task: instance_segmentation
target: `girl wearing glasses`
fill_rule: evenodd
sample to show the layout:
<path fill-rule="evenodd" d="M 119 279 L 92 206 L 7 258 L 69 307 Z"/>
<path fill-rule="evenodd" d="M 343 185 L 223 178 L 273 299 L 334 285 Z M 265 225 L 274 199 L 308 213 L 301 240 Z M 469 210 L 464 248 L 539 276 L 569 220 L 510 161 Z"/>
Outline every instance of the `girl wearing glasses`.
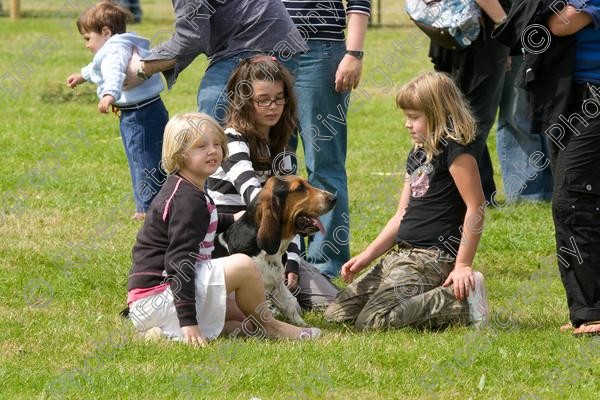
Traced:
<path fill-rule="evenodd" d="M 293 172 L 292 160 L 293 154 L 287 146 L 291 135 L 296 127 L 296 100 L 293 90 L 293 77 L 284 65 L 271 56 L 257 55 L 241 62 L 233 72 L 227 85 L 227 94 L 229 105 L 225 123 L 229 157 L 207 181 L 208 193 L 214 201 L 220 213 L 236 213 L 244 209 L 260 191 L 265 181 L 272 175 L 281 176 Z M 335 299 L 338 290 L 315 268 L 302 259 L 300 255 L 300 238 L 296 237 L 288 249 L 285 275 L 287 287 L 297 298 L 303 308 L 325 307 Z M 225 249 L 218 246 L 213 254 L 214 257 L 227 256 Z"/>

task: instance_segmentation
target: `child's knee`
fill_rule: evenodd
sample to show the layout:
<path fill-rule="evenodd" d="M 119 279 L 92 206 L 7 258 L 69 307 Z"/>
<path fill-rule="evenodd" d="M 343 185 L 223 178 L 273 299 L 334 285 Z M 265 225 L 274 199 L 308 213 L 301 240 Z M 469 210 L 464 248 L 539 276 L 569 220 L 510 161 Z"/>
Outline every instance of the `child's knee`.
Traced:
<path fill-rule="evenodd" d="M 362 313 L 360 313 L 357 317 L 354 324 L 357 331 L 363 331 L 373 329 L 375 328 L 375 324 L 373 323 L 372 319 Z"/>
<path fill-rule="evenodd" d="M 342 322 L 347 319 L 343 318 L 343 316 L 344 316 L 340 307 L 337 303 L 333 303 L 327 307 L 324 312 L 324 317 L 327 321 L 332 322 Z"/>
<path fill-rule="evenodd" d="M 239 267 L 250 267 L 250 268 L 255 265 L 255 264 L 251 257 L 248 256 L 244 254 L 238 253 L 239 254 L 234 254 L 228 257 L 228 263 Z"/>
<path fill-rule="evenodd" d="M 235 254 L 231 256 L 231 264 L 236 266 L 236 267 L 243 275 L 248 277 L 248 279 L 260 279 L 261 275 L 256 264 L 252 258 L 244 254 Z"/>
<path fill-rule="evenodd" d="M 327 307 L 324 312 L 324 317 L 327 321 L 340 323 L 347 322 L 355 320 L 361 308 L 360 306 L 345 304 L 341 304 L 335 301 Z"/>

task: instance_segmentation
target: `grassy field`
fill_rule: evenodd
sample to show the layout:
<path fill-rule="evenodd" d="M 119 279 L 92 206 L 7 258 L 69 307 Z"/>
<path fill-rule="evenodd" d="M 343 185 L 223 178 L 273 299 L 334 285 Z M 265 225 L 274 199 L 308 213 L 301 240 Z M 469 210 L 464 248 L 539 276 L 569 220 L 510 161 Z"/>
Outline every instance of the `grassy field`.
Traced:
<path fill-rule="evenodd" d="M 485 232 L 474 265 L 486 275 L 492 313 L 490 325 L 485 329 L 451 328 L 441 332 L 425 332 L 408 329 L 388 332 L 356 333 L 349 327 L 326 323 L 318 313 L 307 314 L 307 321 L 325 330 L 323 339 L 309 343 L 219 339 L 203 350 L 169 343 L 146 343 L 138 340 L 117 313 L 124 306 L 131 248 L 140 225 L 128 219 L 133 212 L 129 176 L 115 115 L 99 115 L 93 85 L 82 85 L 76 92 L 65 88 L 65 78 L 91 60 L 72 21 L 51 17 L 67 2 L 44 3 L 48 10 L 40 17 L 13 22 L 0 18 L 0 108 L 0 144 L 4 155 L 0 167 L 0 385 L 0 399 L 64 398 L 81 399 L 111 398 L 156 399 L 438 399 L 597 399 L 600 392 L 600 339 L 576 339 L 556 329 L 567 320 L 565 296 L 557 271 L 549 204 L 503 205 L 487 212 Z M 352 224 L 352 252 L 357 253 L 371 241 L 393 212 L 402 181 L 393 174 L 401 171 L 410 144 L 401 113 L 393 107 L 395 88 L 419 72 L 431 69 L 424 46 L 411 53 L 409 44 L 395 53 L 402 64 L 390 65 L 394 49 L 409 37 L 410 27 L 371 29 L 368 34 L 361 104 L 349 113 L 350 138 L 348 154 Z M 171 115 L 196 108 L 195 94 L 207 60 L 200 58 L 183 73 L 172 91 L 163 96 Z M 145 22 L 130 29 L 148 37 L 171 28 L 172 14 L 168 2 L 145 0 Z M 493 133 L 488 140 L 496 161 Z"/>

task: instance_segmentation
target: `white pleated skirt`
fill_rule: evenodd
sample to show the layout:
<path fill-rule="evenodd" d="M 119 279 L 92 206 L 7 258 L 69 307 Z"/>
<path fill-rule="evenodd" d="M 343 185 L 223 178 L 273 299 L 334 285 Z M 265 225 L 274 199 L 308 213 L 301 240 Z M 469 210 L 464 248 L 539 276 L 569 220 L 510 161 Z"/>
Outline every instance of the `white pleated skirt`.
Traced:
<path fill-rule="evenodd" d="M 225 320 L 227 295 L 224 276 L 223 259 L 219 258 L 196 264 L 195 288 L 196 292 L 196 306 L 198 326 L 202 334 L 208 339 L 216 337 L 221 333 Z M 163 292 L 137 300 L 130 304 L 130 312 L 129 316 L 137 330 L 142 332 L 155 327 L 161 328 L 163 335 L 173 340 L 182 340 L 183 336 L 177 316 L 172 289 L 168 288 Z"/>

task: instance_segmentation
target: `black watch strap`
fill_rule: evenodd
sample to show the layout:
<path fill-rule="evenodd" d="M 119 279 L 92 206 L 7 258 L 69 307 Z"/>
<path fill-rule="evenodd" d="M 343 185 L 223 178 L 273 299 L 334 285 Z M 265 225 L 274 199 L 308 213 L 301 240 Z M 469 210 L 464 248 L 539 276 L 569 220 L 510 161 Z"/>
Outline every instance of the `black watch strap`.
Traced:
<path fill-rule="evenodd" d="M 360 60 L 361 59 L 364 57 L 364 53 L 363 51 L 351 50 L 346 50 L 346 52 L 345 53 L 354 57 Z"/>

